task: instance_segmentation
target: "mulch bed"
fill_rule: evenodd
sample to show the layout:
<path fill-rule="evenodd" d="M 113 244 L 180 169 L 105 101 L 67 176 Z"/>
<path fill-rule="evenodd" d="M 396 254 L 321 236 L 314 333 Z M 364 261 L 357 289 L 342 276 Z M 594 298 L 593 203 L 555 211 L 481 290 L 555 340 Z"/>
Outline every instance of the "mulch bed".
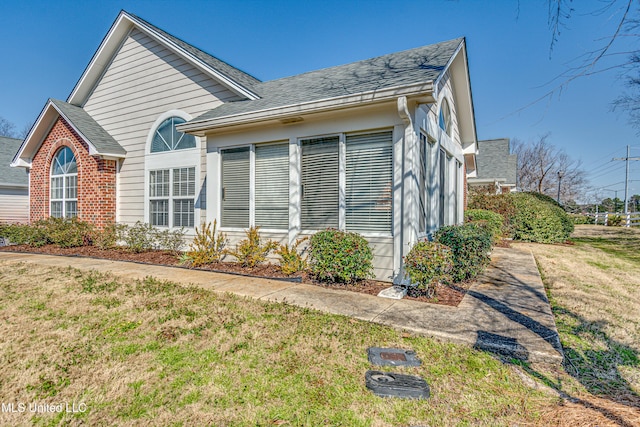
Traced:
<path fill-rule="evenodd" d="M 130 261 L 151 264 L 171 266 L 180 266 L 179 257 L 167 251 L 156 250 L 139 253 L 135 253 L 122 249 L 100 249 L 94 246 L 85 246 L 73 248 L 63 248 L 53 245 L 47 245 L 36 248 L 25 245 L 13 245 L 0 248 L 1 251 L 39 253 L 52 255 L 89 257 L 119 261 Z M 268 278 L 293 280 L 308 284 L 354 292 L 376 295 L 381 291 L 391 286 L 390 283 L 372 280 L 366 280 L 351 284 L 329 284 L 317 281 L 307 274 L 300 274 L 289 276 L 282 273 L 276 265 L 270 264 L 264 264 L 251 269 L 243 267 L 237 263 L 231 262 L 222 262 L 214 265 L 200 267 L 197 269 Z M 471 283 L 463 283 L 452 286 L 442 285 L 436 285 L 434 298 L 430 298 L 416 290 L 411 290 L 406 299 L 451 306 L 457 306 L 465 295 Z"/>

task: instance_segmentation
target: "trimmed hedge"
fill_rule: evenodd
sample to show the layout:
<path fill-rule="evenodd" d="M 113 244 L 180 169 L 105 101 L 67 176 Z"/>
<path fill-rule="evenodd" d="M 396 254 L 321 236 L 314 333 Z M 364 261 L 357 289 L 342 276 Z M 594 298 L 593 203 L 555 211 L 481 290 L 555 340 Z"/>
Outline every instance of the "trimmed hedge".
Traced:
<path fill-rule="evenodd" d="M 358 233 L 340 231 L 332 229 L 329 229 L 315 233 L 311 238 L 310 243 L 308 260 L 311 272 L 318 280 L 328 282 L 349 283 L 373 277 L 372 252 L 368 242 Z"/>
<path fill-rule="evenodd" d="M 468 223 L 463 225 L 446 226 L 439 229 L 435 234 L 435 241 L 451 248 L 454 262 L 451 275 L 454 282 L 460 282 L 474 278 L 481 273 L 490 261 L 490 253 L 492 245 L 492 237 L 489 231 L 484 227 L 472 223 Z"/>
<path fill-rule="evenodd" d="M 566 241 L 575 228 L 572 220 L 558 204 L 550 201 L 548 197 L 533 193 L 513 193 L 508 196 L 513 200 L 516 207 L 516 214 L 513 220 L 514 229 L 513 234 L 514 239 L 542 243 L 554 243 Z"/>
<path fill-rule="evenodd" d="M 496 242 L 504 235 L 505 223 L 504 217 L 499 213 L 483 209 L 469 209 L 465 211 L 465 223 L 484 223 L 491 234 L 494 242 Z"/>

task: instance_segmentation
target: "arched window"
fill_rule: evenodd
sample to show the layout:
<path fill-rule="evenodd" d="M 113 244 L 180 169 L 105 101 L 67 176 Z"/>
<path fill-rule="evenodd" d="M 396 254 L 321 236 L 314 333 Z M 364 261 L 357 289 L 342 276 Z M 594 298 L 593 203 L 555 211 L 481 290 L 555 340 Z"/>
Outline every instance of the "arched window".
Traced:
<path fill-rule="evenodd" d="M 184 149 L 195 148 L 196 146 L 196 141 L 194 136 L 176 130 L 175 126 L 187 122 L 183 119 L 176 116 L 172 116 L 162 122 L 157 128 L 154 133 L 151 146 L 151 153 L 171 151 Z"/>
<path fill-rule="evenodd" d="M 445 97 L 442 102 L 439 115 L 439 127 L 449 136 L 451 136 L 451 113 L 450 108 L 448 102 Z"/>
<path fill-rule="evenodd" d="M 77 217 L 78 172 L 76 160 L 72 150 L 68 147 L 64 147 L 58 151 L 53 160 L 51 168 L 50 189 L 50 215 L 54 217 L 64 218 Z"/>

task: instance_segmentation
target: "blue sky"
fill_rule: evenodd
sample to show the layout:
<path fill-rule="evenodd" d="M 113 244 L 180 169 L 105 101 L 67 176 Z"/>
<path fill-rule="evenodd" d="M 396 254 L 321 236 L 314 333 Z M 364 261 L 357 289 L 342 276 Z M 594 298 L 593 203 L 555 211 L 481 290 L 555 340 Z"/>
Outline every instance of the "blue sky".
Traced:
<path fill-rule="evenodd" d="M 549 142 L 583 163 L 593 187 L 608 187 L 598 193 L 603 197 L 623 196 L 624 162 L 611 162 L 611 157 L 625 157 L 627 143 L 632 146 L 631 156 L 640 156 L 640 142 L 637 130 L 631 127 L 624 112 L 612 112 L 611 103 L 625 91 L 625 85 L 616 70 L 580 78 L 538 103 L 529 105 L 555 87 L 548 83 L 576 63 L 575 59 L 605 43 L 604 37 L 612 35 L 621 12 L 615 6 L 601 15 L 587 13 L 603 7 L 599 0 L 574 1 L 575 12 L 551 52 L 546 0 L 512 0 L 332 1 L 110 1 L 24 1 L 0 1 L 0 56 L 2 63 L 0 70 L 0 115 L 14 123 L 19 130 L 35 120 L 48 98 L 66 99 L 121 9 L 131 12 L 176 36 L 263 80 L 269 80 L 385 54 L 463 36 L 467 38 L 470 72 L 479 139 L 506 137 L 529 141 L 550 133 Z M 640 160 L 631 163 L 631 194 L 640 194 Z M 615 49 L 622 51 L 628 48 L 623 39 Z M 602 62 L 603 68 L 614 62 Z"/>

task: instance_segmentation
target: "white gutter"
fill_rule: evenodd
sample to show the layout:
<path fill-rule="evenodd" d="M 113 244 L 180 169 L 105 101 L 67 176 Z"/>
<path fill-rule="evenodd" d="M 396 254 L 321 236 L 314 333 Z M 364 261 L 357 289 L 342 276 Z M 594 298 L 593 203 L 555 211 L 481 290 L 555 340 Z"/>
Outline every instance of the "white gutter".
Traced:
<path fill-rule="evenodd" d="M 265 109 L 215 118 L 192 121 L 176 126 L 177 129 L 183 132 L 199 132 L 243 124 L 247 124 L 269 120 L 280 119 L 286 117 L 345 108 L 360 105 L 395 100 L 400 96 L 432 95 L 433 83 L 431 82 L 421 83 L 404 86 L 398 86 L 319 100 L 310 101 L 297 104 Z"/>

